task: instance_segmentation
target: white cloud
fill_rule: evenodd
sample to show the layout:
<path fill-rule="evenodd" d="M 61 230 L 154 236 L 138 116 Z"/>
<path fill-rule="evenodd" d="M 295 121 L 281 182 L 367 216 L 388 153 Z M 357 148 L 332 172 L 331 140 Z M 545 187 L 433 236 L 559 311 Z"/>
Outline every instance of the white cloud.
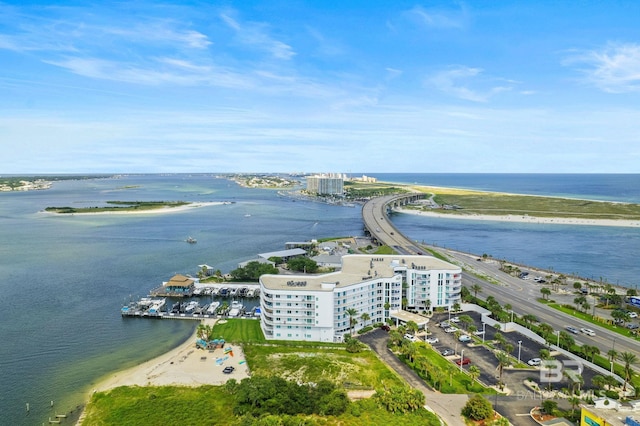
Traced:
<path fill-rule="evenodd" d="M 465 27 L 467 19 L 466 9 L 462 6 L 456 10 L 448 10 L 432 8 L 425 8 L 421 6 L 416 6 L 404 13 L 409 19 L 429 28 L 433 28 L 446 29 L 446 28 L 461 29 Z"/>
<path fill-rule="evenodd" d="M 248 22 L 242 24 L 235 19 L 228 13 L 221 13 L 220 17 L 231 29 L 235 30 L 239 41 L 243 44 L 266 51 L 275 58 L 287 60 L 296 55 L 292 47 L 285 43 L 274 39 L 269 35 L 265 24 Z"/>
<path fill-rule="evenodd" d="M 585 76 L 585 81 L 593 85 L 606 92 L 615 93 L 636 92 L 640 91 L 640 45 L 636 44 L 611 44 L 601 49 L 590 51 L 571 56 L 564 61 L 564 65 L 582 64 L 586 64 L 587 68 L 581 69 Z"/>
<path fill-rule="evenodd" d="M 475 68 L 459 66 L 434 74 L 427 79 L 427 83 L 432 86 L 443 92 L 458 98 L 475 102 L 487 102 L 490 98 L 499 93 L 506 91 L 511 90 L 511 86 L 494 86 L 482 89 L 475 89 L 469 88 L 470 84 L 484 84 L 484 80 L 478 83 L 477 78 L 481 76 L 483 70 L 479 68 Z"/>

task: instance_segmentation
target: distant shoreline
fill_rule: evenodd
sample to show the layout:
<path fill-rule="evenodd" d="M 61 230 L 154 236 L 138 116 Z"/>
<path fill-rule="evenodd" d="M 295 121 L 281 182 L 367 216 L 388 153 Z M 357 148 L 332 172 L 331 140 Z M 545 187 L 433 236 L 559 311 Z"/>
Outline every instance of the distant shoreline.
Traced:
<path fill-rule="evenodd" d="M 404 208 L 396 208 L 395 211 L 402 213 L 438 218 L 442 218 L 466 220 L 509 222 L 544 224 L 594 226 L 631 227 L 635 228 L 640 227 L 640 220 L 589 219 L 570 217 L 541 217 L 526 215 L 496 215 L 466 214 L 452 213 L 450 214 Z"/>

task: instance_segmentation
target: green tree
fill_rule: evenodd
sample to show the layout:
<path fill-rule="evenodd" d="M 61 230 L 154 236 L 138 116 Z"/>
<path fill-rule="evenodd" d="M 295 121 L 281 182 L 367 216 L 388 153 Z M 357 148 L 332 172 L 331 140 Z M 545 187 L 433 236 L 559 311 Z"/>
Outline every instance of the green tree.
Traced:
<path fill-rule="evenodd" d="M 351 335 L 353 335 L 353 329 L 354 327 L 357 323 L 357 319 L 355 318 L 358 314 L 358 310 L 354 308 L 350 308 L 346 310 L 346 312 L 349 317 L 350 329 Z"/>
<path fill-rule="evenodd" d="M 551 400 L 547 400 L 543 401 L 542 406 L 544 412 L 550 415 L 553 415 L 556 410 L 558 405 L 557 401 Z"/>
<path fill-rule="evenodd" d="M 626 391 L 626 387 L 628 383 L 631 379 L 633 374 L 633 370 L 632 366 L 638 362 L 638 358 L 636 354 L 629 352 L 623 352 L 619 355 L 620 359 L 623 363 L 624 372 L 625 376 L 625 381 L 623 387 L 623 392 Z"/>
<path fill-rule="evenodd" d="M 377 401 L 380 406 L 393 413 L 403 413 L 415 411 L 424 406 L 425 402 L 425 396 L 421 391 L 412 388 L 396 386 L 386 390 L 377 390 L 373 397 Z"/>
<path fill-rule="evenodd" d="M 317 272 L 318 268 L 317 263 L 313 260 L 307 257 L 295 257 L 287 261 L 287 265 L 291 271 L 295 271 L 307 273 L 313 273 Z"/>
<path fill-rule="evenodd" d="M 472 380 L 472 384 L 475 384 L 475 382 L 479 377 L 481 372 L 479 368 L 477 366 L 473 365 L 472 364 L 469 368 L 468 373 Z"/>
<path fill-rule="evenodd" d="M 548 296 L 551 294 L 551 290 L 547 287 L 543 287 L 540 289 L 540 293 L 542 294 L 544 300 L 548 300 Z"/>
<path fill-rule="evenodd" d="M 419 329 L 419 328 L 418 324 L 414 321 L 410 320 L 411 321 L 407 321 L 406 326 L 407 330 L 411 332 L 411 333 L 415 335 L 415 334 Z"/>
<path fill-rule="evenodd" d="M 481 293 L 482 291 L 482 286 L 481 286 L 478 284 L 474 284 L 470 286 L 470 290 L 474 293 L 474 298 L 477 298 L 478 293 Z"/>
<path fill-rule="evenodd" d="M 491 403 L 487 399 L 480 395 L 476 394 L 468 400 L 462 410 L 462 415 L 472 420 L 477 421 L 491 419 L 494 415 L 494 411 Z"/>
<path fill-rule="evenodd" d="M 502 380 L 503 372 L 504 368 L 510 365 L 510 360 L 507 354 L 503 352 L 498 352 L 495 354 L 498 361 L 498 365 L 497 367 L 499 379 L 498 377 L 498 384 L 501 389 L 505 386 Z"/>
<path fill-rule="evenodd" d="M 369 321 L 371 317 L 370 316 L 367 312 L 365 312 L 360 315 L 360 318 L 363 322 L 366 327 L 367 322 Z"/>

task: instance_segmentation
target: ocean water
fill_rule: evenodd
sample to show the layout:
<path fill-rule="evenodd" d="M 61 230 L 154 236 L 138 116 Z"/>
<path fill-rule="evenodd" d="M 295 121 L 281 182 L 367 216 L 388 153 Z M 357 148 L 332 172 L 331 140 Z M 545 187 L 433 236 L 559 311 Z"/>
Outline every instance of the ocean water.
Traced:
<path fill-rule="evenodd" d="M 226 273 L 258 253 L 284 249 L 284 242 L 363 234 L 360 209 L 301 201 L 279 196 L 276 191 L 243 188 L 228 180 L 209 175 L 128 175 L 119 178 L 57 182 L 49 191 L 0 193 L 0 372 L 0 412 L 5 425 L 40 425 L 56 413 L 76 411 L 95 382 L 109 373 L 148 360 L 183 342 L 196 325 L 189 321 L 160 321 L 120 318 L 119 309 L 129 298 L 143 296 L 176 273 L 197 273 L 197 265 L 206 263 Z M 634 286 L 640 270 L 636 260 L 640 254 L 640 230 L 629 228 L 519 224 L 432 219 L 398 213 L 392 220 L 406 234 L 416 240 L 480 254 L 484 253 L 530 265 L 588 277 L 601 277 L 608 282 Z M 640 202 L 640 175 L 475 175 L 381 174 L 365 173 L 386 181 L 510 192 L 632 202 Z M 56 216 L 40 212 L 47 206 L 97 206 L 109 200 L 231 201 L 231 204 L 208 206 L 180 213 L 150 215 L 92 215 Z M 197 245 L 183 242 L 188 235 L 198 239 Z"/>

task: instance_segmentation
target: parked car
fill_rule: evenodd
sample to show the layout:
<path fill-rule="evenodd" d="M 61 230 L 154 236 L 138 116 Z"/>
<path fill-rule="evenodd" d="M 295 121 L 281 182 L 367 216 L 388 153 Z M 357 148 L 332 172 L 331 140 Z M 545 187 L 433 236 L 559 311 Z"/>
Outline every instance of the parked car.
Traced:
<path fill-rule="evenodd" d="M 224 374 L 230 374 L 236 369 L 232 366 L 228 366 L 224 368 L 223 371 Z"/>
<path fill-rule="evenodd" d="M 539 358 L 531 358 L 527 363 L 528 365 L 533 366 L 539 366 L 541 363 L 541 359 Z"/>
<path fill-rule="evenodd" d="M 591 336 L 595 336 L 595 332 L 593 330 L 586 328 L 581 328 L 581 332 L 587 335 Z"/>
<path fill-rule="evenodd" d="M 465 365 L 470 364 L 471 360 L 470 359 L 465 357 L 466 358 L 461 358 L 456 360 L 455 363 L 458 365 Z"/>
<path fill-rule="evenodd" d="M 455 354 L 454 353 L 454 351 L 450 349 L 445 349 L 441 351 L 441 353 L 443 356 L 447 356 Z"/>
<path fill-rule="evenodd" d="M 450 327 L 444 330 L 447 333 L 453 333 L 459 330 L 457 329 L 459 328 L 454 327 Z"/>
<path fill-rule="evenodd" d="M 577 328 L 571 326 L 567 326 L 566 329 L 568 331 L 574 334 L 578 334 L 579 332 Z"/>
<path fill-rule="evenodd" d="M 629 318 L 638 318 L 638 314 L 636 312 L 630 311 L 629 314 Z"/>
<path fill-rule="evenodd" d="M 380 328 L 381 329 L 388 332 L 389 330 L 390 332 L 390 326 L 385 324 L 383 325 L 381 325 Z"/>
<path fill-rule="evenodd" d="M 633 323 L 629 323 L 628 325 L 627 323 L 627 328 L 631 330 L 634 330 L 640 328 L 640 326 L 637 324 Z"/>
<path fill-rule="evenodd" d="M 452 325 L 447 321 L 444 321 L 440 323 L 440 327 L 443 328 L 448 328 Z"/>
<path fill-rule="evenodd" d="M 453 317 L 448 320 L 452 323 L 456 323 L 460 322 L 460 321 L 459 317 L 455 316 L 457 317 Z"/>
<path fill-rule="evenodd" d="M 485 334 L 485 331 L 481 330 L 478 330 L 472 333 L 477 336 L 481 336 L 481 335 Z"/>
<path fill-rule="evenodd" d="M 439 339 L 436 337 L 429 337 L 431 338 L 426 338 L 425 341 L 430 344 L 434 344 L 439 342 Z"/>
<path fill-rule="evenodd" d="M 462 335 L 459 337 L 459 341 L 465 343 L 472 341 L 472 338 L 470 336 L 466 335 Z"/>
<path fill-rule="evenodd" d="M 418 340 L 417 337 L 411 334 L 406 334 L 402 337 L 404 337 L 404 339 L 411 340 L 409 341 L 416 342 Z"/>

